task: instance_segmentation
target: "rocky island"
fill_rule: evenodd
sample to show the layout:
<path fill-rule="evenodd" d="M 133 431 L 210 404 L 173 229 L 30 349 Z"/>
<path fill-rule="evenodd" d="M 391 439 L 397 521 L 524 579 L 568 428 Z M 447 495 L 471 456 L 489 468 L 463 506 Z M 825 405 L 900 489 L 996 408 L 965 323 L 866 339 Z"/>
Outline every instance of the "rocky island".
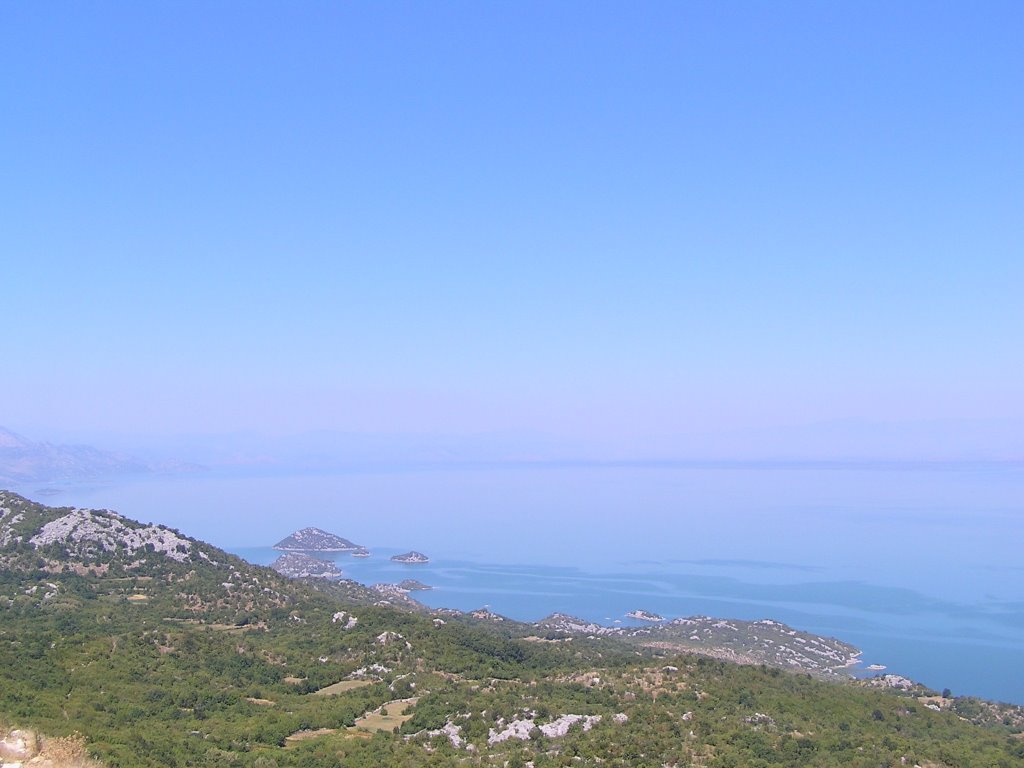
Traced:
<path fill-rule="evenodd" d="M 640 609 L 636 609 L 627 613 L 625 617 L 637 620 L 655 623 L 665 621 L 664 617 L 652 612 Z"/>
<path fill-rule="evenodd" d="M 341 570 L 332 562 L 323 561 L 304 553 L 298 552 L 287 552 L 275 560 L 270 567 L 279 573 L 290 578 L 317 578 L 334 579 L 339 578 L 343 575 Z"/>
<path fill-rule="evenodd" d="M 293 533 L 273 546 L 274 549 L 287 552 L 316 552 L 349 553 L 356 555 L 368 555 L 369 553 L 366 547 L 354 543 L 346 539 L 314 527 L 306 527 Z"/>
<path fill-rule="evenodd" d="M 429 562 L 429 558 L 425 555 L 419 552 L 414 551 L 410 551 L 406 553 L 392 556 L 390 559 L 395 562 L 410 564 L 424 564 Z"/>

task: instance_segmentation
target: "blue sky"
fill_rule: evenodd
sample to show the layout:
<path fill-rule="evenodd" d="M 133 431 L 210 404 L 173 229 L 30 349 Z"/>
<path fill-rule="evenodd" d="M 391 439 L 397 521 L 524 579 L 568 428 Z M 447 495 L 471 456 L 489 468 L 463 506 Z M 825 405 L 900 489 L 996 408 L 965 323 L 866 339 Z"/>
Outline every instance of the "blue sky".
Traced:
<path fill-rule="evenodd" d="M 602 450 L 694 454 L 693 435 L 798 430 L 814 424 L 977 423 L 1005 425 L 1024 420 L 1024 54 L 1024 8 L 1018 3 L 260 3 L 8 3 L 0 4 L 0 275 L 4 289 L 0 423 L 45 437 L 73 432 L 162 435 L 243 430 L 289 433 L 318 429 L 377 434 L 539 433 Z"/>

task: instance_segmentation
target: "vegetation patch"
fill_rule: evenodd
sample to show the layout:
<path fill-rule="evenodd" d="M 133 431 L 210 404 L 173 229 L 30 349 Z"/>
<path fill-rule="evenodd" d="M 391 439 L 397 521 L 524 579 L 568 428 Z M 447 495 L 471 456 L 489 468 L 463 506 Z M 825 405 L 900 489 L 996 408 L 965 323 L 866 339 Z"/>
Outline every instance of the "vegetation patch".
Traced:
<path fill-rule="evenodd" d="M 310 695 L 315 696 L 329 696 L 336 695 L 370 685 L 374 682 L 370 680 L 343 680 L 312 692 Z"/>
<path fill-rule="evenodd" d="M 337 733 L 337 729 L 327 728 L 320 728 L 318 729 L 304 729 L 291 734 L 286 737 L 285 741 L 290 744 L 320 737 L 321 736 Z"/>

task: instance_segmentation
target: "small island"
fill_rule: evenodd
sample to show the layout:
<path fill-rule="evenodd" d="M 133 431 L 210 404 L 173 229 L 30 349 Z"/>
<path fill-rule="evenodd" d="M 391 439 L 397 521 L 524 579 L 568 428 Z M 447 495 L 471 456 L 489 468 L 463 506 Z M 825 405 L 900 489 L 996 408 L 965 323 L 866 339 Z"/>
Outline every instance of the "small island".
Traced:
<path fill-rule="evenodd" d="M 636 620 L 648 622 L 661 622 L 665 620 L 663 617 L 655 613 L 640 609 L 636 609 L 627 613 L 626 617 Z"/>
<path fill-rule="evenodd" d="M 323 561 L 304 553 L 296 552 L 287 552 L 279 557 L 269 566 L 274 570 L 289 578 L 315 578 L 336 579 L 342 577 L 342 571 L 332 562 Z"/>
<path fill-rule="evenodd" d="M 275 544 L 273 548 L 280 551 L 291 552 L 314 552 L 351 553 L 355 555 L 369 554 L 365 547 L 333 534 L 314 527 L 308 527 L 297 531 Z"/>
<path fill-rule="evenodd" d="M 419 552 L 414 551 L 410 551 L 403 554 L 395 555 L 390 558 L 392 561 L 407 564 L 424 564 L 429 562 L 429 558 L 425 555 Z"/>

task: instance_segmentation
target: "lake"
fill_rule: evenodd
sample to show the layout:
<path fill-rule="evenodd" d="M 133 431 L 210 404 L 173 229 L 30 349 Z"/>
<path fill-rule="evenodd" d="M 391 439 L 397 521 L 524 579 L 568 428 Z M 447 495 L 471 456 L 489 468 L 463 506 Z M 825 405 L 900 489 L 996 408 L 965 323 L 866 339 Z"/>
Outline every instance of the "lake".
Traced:
<path fill-rule="evenodd" d="M 773 618 L 811 632 L 838 637 L 863 648 L 865 664 L 877 663 L 939 689 L 1024 704 L 1024 468 L 1020 465 L 616 465 L 526 464 L 509 466 L 365 468 L 319 475 L 260 475 L 210 473 L 73 487 L 41 497 L 37 488 L 16 489 L 45 503 L 112 508 L 132 518 L 166 524 L 265 565 L 277 555 L 269 546 L 299 527 L 317 526 L 372 548 L 370 559 L 337 558 L 346 576 L 368 583 L 414 577 L 436 587 L 414 595 L 429 605 L 468 609 L 484 606 L 515 619 L 536 620 L 556 610 L 609 624 L 638 607 L 669 617 L 699 614 L 746 619 Z M 392 564 L 387 556 L 410 548 L 429 554 L 432 563 L 419 566 Z"/>

